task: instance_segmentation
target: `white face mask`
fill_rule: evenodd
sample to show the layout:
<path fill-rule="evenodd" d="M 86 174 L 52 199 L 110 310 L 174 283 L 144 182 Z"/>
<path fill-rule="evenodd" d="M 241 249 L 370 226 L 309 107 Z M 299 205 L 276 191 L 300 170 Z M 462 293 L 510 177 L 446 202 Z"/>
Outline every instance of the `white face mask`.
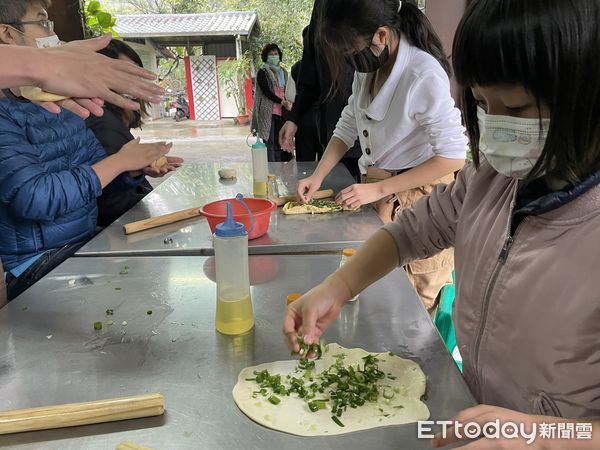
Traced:
<path fill-rule="evenodd" d="M 54 35 L 47 37 L 41 38 L 37 38 L 35 39 L 37 47 L 40 48 L 47 48 L 56 47 L 60 45 L 61 45 L 61 43 L 57 35 L 55 33 Z"/>
<path fill-rule="evenodd" d="M 550 119 L 542 119 L 540 128 L 540 119 L 528 119 L 505 116 L 489 115 L 479 106 L 477 112 L 480 134 L 480 150 L 494 169 L 498 172 L 508 177 L 523 179 L 527 176 L 539 159 L 543 150 L 549 129 Z"/>

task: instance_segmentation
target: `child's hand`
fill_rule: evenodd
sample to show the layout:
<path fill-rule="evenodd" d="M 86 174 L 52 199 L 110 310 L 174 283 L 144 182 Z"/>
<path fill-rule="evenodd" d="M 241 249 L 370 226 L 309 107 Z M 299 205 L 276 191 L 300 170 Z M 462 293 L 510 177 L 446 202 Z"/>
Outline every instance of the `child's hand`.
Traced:
<path fill-rule="evenodd" d="M 300 348 L 298 341 L 298 334 L 302 337 L 305 343 L 310 344 L 318 343 L 322 335 L 326 330 L 337 318 L 344 303 L 338 300 L 345 294 L 340 295 L 337 288 L 330 283 L 325 282 L 314 288 L 293 303 L 287 306 L 285 311 L 283 332 L 284 332 L 286 343 L 289 349 L 295 352 L 299 352 Z"/>
<path fill-rule="evenodd" d="M 156 169 L 150 166 L 143 169 L 143 174 L 150 177 L 155 178 L 159 178 L 164 176 L 168 173 L 175 171 L 183 164 L 184 160 L 178 157 L 171 157 L 167 156 L 167 162 L 164 166 L 159 169 Z"/>
<path fill-rule="evenodd" d="M 344 204 L 350 208 L 356 208 L 360 206 L 372 203 L 384 197 L 384 195 L 380 187 L 379 183 L 368 183 L 366 184 L 363 183 L 350 186 L 343 190 L 336 196 L 335 201 L 339 204 Z"/>
<path fill-rule="evenodd" d="M 306 203 L 312 200 L 314 193 L 321 187 L 322 181 L 313 175 L 307 178 L 298 181 L 297 186 L 297 190 L 296 194 L 297 200 L 301 202 Z"/>
<path fill-rule="evenodd" d="M 133 171 L 143 169 L 149 166 L 155 161 L 164 156 L 171 150 L 172 143 L 160 142 L 144 144 L 140 144 L 140 137 L 124 145 L 117 155 L 119 157 L 121 166 L 124 171 Z"/>

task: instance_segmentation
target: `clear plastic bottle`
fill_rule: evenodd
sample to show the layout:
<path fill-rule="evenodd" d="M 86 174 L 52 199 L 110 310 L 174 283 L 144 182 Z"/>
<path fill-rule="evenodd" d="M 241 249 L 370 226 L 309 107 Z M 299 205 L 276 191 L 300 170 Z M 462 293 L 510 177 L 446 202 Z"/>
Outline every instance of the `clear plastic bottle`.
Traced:
<path fill-rule="evenodd" d="M 227 335 L 238 335 L 246 333 L 254 327 L 254 317 L 250 291 L 248 256 L 248 235 L 244 225 L 233 220 L 232 208 L 230 202 L 227 206 L 227 220 L 216 227 L 213 242 L 215 257 L 217 289 L 216 328 L 220 333 Z"/>
<path fill-rule="evenodd" d="M 267 188 L 267 198 L 270 199 L 276 199 L 280 197 L 277 181 L 277 177 L 274 175 L 268 175 Z"/>
<path fill-rule="evenodd" d="M 342 252 L 342 257 L 340 263 L 340 267 L 347 263 L 350 258 L 355 255 L 356 251 L 355 249 L 344 249 Z M 359 296 L 357 295 L 351 299 L 349 301 L 353 302 L 357 300 Z"/>
<path fill-rule="evenodd" d="M 252 151 L 253 175 L 253 196 L 263 198 L 267 197 L 267 188 L 268 164 L 267 147 L 263 141 L 257 136 L 256 141 L 251 147 Z"/>

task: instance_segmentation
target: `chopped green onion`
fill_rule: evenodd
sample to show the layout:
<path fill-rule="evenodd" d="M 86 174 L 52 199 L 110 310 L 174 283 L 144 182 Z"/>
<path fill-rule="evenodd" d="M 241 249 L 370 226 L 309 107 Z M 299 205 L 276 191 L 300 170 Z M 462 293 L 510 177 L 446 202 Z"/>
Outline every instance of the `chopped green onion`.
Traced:
<path fill-rule="evenodd" d="M 333 416 L 331 418 L 338 426 L 342 427 L 346 426 L 337 418 L 339 417 Z"/>
<path fill-rule="evenodd" d="M 147 313 L 147 315 L 152 315 L 153 313 L 153 311 L 152 310 L 148 310 Z"/>
<path fill-rule="evenodd" d="M 253 393 L 253 397 L 260 394 L 274 404 L 280 404 L 282 396 L 290 396 L 294 394 L 305 402 L 310 411 L 315 412 L 329 407 L 333 416 L 341 423 L 340 418 L 349 408 L 356 409 L 368 403 L 376 403 L 381 397 L 385 398 L 385 403 L 390 404 L 390 399 L 394 397 L 397 388 L 379 383 L 386 378 L 386 373 L 380 370 L 378 366 L 379 359 L 373 355 L 369 355 L 363 358 L 363 364 L 353 365 L 344 365 L 345 354 L 334 355 L 335 363 L 320 373 L 315 371 L 315 361 L 310 361 L 302 356 L 295 370 L 295 377 L 291 374 L 284 376 L 276 374 L 271 374 L 266 370 L 253 372 L 256 377 L 245 380 L 257 382 L 260 390 Z M 298 341 L 301 345 L 301 354 L 317 353 L 315 347 L 304 345 L 300 336 Z M 323 395 L 330 397 L 325 399 L 315 397 Z M 323 344 L 321 343 L 321 354 L 323 351 Z M 275 403 L 270 398 L 274 398 Z"/>
<path fill-rule="evenodd" d="M 394 393 L 393 391 L 388 389 L 384 389 L 382 394 L 385 399 L 391 399 L 394 397 Z"/>
<path fill-rule="evenodd" d="M 274 405 L 276 405 L 280 404 L 281 400 L 278 397 L 274 396 L 270 396 L 268 400 L 270 400 L 268 401 Z"/>
<path fill-rule="evenodd" d="M 321 410 L 326 409 L 327 405 L 327 401 L 325 400 L 316 400 L 308 402 L 308 406 L 310 410 L 310 411 L 315 412 L 319 410 Z"/>
<path fill-rule="evenodd" d="M 106 311 L 106 315 L 109 316 L 115 315 L 114 314 L 114 310 L 112 309 L 107 309 Z"/>
<path fill-rule="evenodd" d="M 94 330 L 97 331 L 102 330 L 102 322 L 95 322 L 94 325 Z"/>

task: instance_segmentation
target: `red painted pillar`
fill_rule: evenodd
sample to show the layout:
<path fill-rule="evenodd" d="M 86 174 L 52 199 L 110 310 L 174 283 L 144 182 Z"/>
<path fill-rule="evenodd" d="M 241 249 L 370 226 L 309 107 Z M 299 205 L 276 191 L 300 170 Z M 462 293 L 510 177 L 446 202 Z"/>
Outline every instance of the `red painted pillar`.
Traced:
<path fill-rule="evenodd" d="M 196 120 L 195 105 L 193 89 L 192 77 L 191 68 L 190 57 L 186 55 L 185 59 L 186 81 L 190 114 L 190 120 Z"/>
<path fill-rule="evenodd" d="M 252 111 L 253 103 L 253 97 L 252 80 L 249 76 L 246 80 L 245 87 L 245 91 L 247 108 L 247 112 L 248 114 Z"/>

